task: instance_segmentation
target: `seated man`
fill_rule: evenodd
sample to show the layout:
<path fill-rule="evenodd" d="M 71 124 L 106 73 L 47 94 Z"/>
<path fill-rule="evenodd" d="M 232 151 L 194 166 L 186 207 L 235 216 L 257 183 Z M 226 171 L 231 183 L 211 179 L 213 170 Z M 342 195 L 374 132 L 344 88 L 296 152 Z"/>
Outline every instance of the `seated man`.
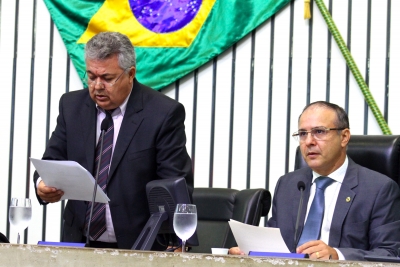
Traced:
<path fill-rule="evenodd" d="M 345 111 L 337 105 L 322 101 L 317 101 L 306 106 L 299 118 L 299 130 L 292 135 L 300 144 L 301 153 L 308 166 L 282 176 L 277 183 L 273 201 L 272 216 L 266 224 L 270 227 L 279 227 L 287 247 L 294 252 L 308 254 L 312 259 L 363 260 L 365 255 L 388 256 L 397 256 L 397 251 L 400 246 L 400 192 L 399 187 L 393 180 L 386 176 L 358 165 L 346 155 L 347 145 L 350 139 L 349 120 Z M 303 205 L 300 215 L 298 231 L 295 237 L 295 228 L 300 198 L 299 181 L 305 184 L 304 199 L 309 205 Z M 230 254 L 243 254 L 238 247 L 230 249 Z"/>
<path fill-rule="evenodd" d="M 98 183 L 111 200 L 107 205 L 96 203 L 92 209 L 91 202 L 72 200 L 68 201 L 63 215 L 64 221 L 62 242 L 88 242 L 91 247 L 130 249 L 138 237 L 150 216 L 146 193 L 146 183 L 158 179 L 185 177 L 191 194 L 193 183 L 192 163 L 185 146 L 186 140 L 184 127 L 185 111 L 182 104 L 140 83 L 136 78 L 136 58 L 134 48 L 128 37 L 116 32 L 102 32 L 90 39 L 85 48 L 86 75 L 89 88 L 67 93 L 61 97 L 56 127 L 47 145 L 43 158 L 47 160 L 70 160 L 78 162 L 94 176 L 98 172 Z M 58 202 L 64 194 L 60 189 L 47 186 L 35 171 L 34 180 L 38 201 L 43 204 Z M 100 139 L 104 140 L 102 149 Z"/>

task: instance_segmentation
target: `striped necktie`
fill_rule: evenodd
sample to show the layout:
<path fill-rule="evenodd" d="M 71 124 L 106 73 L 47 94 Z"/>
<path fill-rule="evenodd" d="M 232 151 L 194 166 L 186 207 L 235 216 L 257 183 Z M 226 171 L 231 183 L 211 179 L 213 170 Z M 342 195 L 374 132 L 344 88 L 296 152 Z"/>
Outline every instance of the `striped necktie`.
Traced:
<path fill-rule="evenodd" d="M 107 179 L 108 177 L 113 145 L 114 128 L 113 121 L 111 115 L 112 111 L 106 111 L 106 117 L 109 121 L 109 126 L 107 130 L 104 134 L 103 145 L 103 149 L 101 158 L 101 162 L 99 163 L 100 153 L 100 141 L 102 136 L 100 136 L 96 149 L 95 168 L 95 173 L 99 164 L 100 164 L 98 179 L 98 184 L 106 194 Z M 105 212 L 106 204 L 102 203 L 95 202 L 94 204 L 92 218 L 90 224 L 90 228 L 89 235 L 94 241 L 98 239 L 106 230 L 106 225 Z M 89 221 L 90 213 L 92 202 L 89 202 L 86 214 L 86 220 L 85 229 L 87 229 Z"/>

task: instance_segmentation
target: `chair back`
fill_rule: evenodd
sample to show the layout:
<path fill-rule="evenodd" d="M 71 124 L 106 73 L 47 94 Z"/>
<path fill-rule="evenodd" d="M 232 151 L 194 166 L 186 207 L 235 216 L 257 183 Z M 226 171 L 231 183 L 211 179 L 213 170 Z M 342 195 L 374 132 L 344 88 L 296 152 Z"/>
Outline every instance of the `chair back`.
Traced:
<path fill-rule="evenodd" d="M 211 248 L 229 248 L 237 245 L 229 226 L 228 221 L 232 219 L 251 225 L 259 225 L 261 216 L 266 216 L 271 206 L 271 196 L 268 190 L 264 189 L 251 189 L 239 190 L 223 188 L 194 188 L 193 195 L 193 203 L 196 205 L 198 218 L 197 233 L 200 246 L 192 247 L 191 252 L 206 253 L 211 253 Z"/>
<path fill-rule="evenodd" d="M 362 166 L 386 175 L 394 180 L 400 185 L 400 135 L 352 135 L 349 142 L 347 150 L 347 154 L 353 161 Z M 307 165 L 302 156 L 299 147 L 296 148 L 295 169 L 306 167 Z"/>
<path fill-rule="evenodd" d="M 0 233 L 0 243 L 10 243 L 8 239 L 4 234 Z"/>

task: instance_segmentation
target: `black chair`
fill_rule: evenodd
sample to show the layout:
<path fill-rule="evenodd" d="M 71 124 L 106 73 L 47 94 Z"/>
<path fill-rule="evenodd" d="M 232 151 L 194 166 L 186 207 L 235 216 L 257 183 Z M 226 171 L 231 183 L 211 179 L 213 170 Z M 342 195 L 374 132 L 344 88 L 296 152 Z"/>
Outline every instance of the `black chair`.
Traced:
<path fill-rule="evenodd" d="M 0 243 L 10 243 L 8 239 L 4 234 L 0 233 Z"/>
<path fill-rule="evenodd" d="M 211 248 L 229 248 L 237 245 L 229 226 L 228 221 L 231 219 L 252 225 L 259 225 L 261 217 L 267 215 L 271 206 L 271 195 L 269 191 L 265 189 L 251 189 L 239 190 L 223 188 L 194 188 L 193 195 L 193 203 L 196 205 L 198 218 L 197 233 L 200 246 L 192 247 L 191 252 L 204 253 L 211 253 Z"/>
<path fill-rule="evenodd" d="M 386 175 L 394 180 L 400 185 L 400 135 L 352 135 L 349 142 L 347 152 L 348 156 L 355 162 L 365 167 L 376 171 Z M 295 165 L 295 169 L 298 169 L 307 166 L 301 154 L 299 146 L 296 151 Z"/>

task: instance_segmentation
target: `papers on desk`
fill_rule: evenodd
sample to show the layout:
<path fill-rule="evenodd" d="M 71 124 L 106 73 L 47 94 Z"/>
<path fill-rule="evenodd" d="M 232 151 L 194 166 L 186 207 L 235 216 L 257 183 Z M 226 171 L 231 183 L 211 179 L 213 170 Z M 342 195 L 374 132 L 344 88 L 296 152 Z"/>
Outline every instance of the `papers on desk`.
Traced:
<path fill-rule="evenodd" d="M 247 255 L 249 254 L 249 251 L 270 252 L 288 253 L 290 252 L 285 243 L 283 239 L 279 228 L 262 227 L 254 226 L 242 223 L 231 219 L 229 222 L 230 227 L 238 245 L 241 250 Z"/>
<path fill-rule="evenodd" d="M 54 187 L 65 192 L 61 200 L 68 199 L 75 200 L 92 201 L 94 184 L 95 180 L 92 175 L 88 171 L 75 161 L 64 161 L 42 160 L 30 158 L 30 159 L 46 186 Z M 102 189 L 97 184 L 97 190 L 95 202 L 108 203 L 109 199 Z"/>

